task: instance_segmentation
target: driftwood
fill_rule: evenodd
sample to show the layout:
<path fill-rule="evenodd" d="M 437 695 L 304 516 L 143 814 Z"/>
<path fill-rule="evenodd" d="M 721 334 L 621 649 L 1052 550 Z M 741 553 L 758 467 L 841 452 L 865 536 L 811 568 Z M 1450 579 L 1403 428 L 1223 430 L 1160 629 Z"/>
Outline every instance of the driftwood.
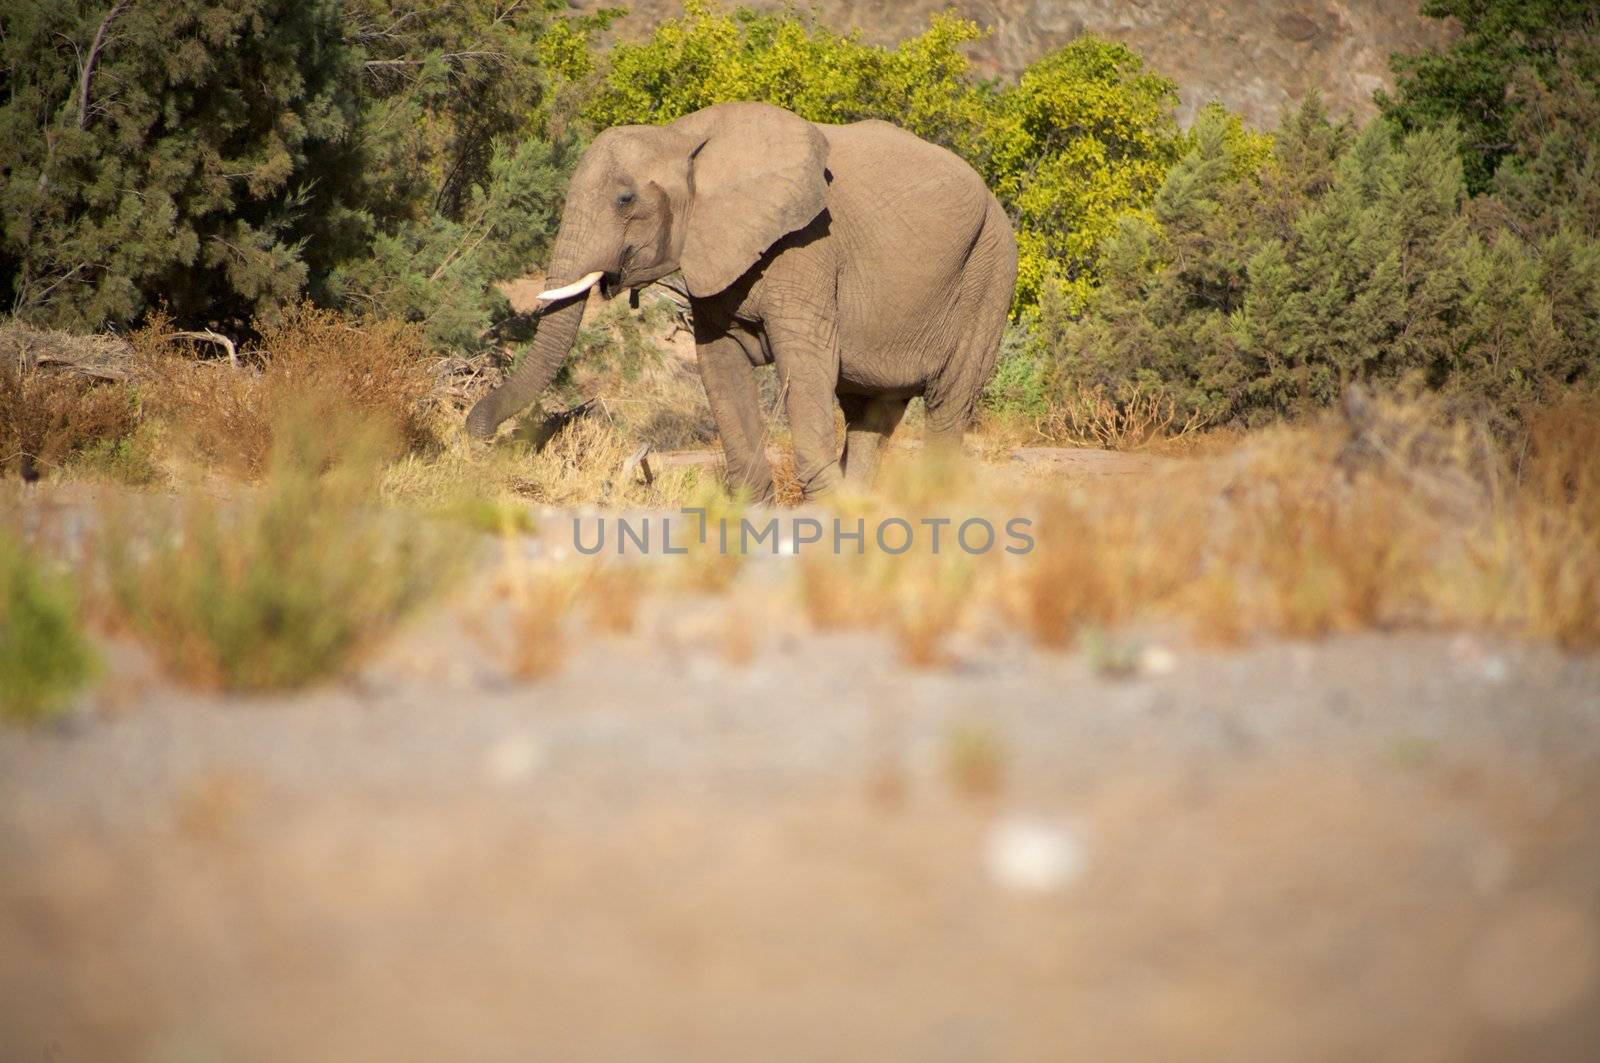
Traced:
<path fill-rule="evenodd" d="M 207 329 L 199 331 L 181 331 L 172 333 L 166 338 L 171 339 L 181 338 L 213 343 L 223 347 L 227 351 L 230 367 L 237 368 L 239 364 L 236 345 L 233 340 L 211 330 Z"/>
<path fill-rule="evenodd" d="M 650 463 L 651 445 L 645 442 L 624 463 L 622 469 L 622 479 L 629 479 L 637 472 L 645 485 L 653 484 L 655 477 Z"/>

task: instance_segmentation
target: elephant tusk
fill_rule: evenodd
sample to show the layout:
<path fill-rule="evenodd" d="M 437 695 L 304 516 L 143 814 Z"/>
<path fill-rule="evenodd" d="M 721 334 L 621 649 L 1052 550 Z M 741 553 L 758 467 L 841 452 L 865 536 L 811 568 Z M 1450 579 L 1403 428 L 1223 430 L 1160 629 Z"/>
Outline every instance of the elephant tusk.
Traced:
<path fill-rule="evenodd" d="M 538 297 L 541 301 L 552 302 L 563 300 L 585 293 L 596 285 L 604 275 L 603 271 L 594 271 L 567 285 L 542 292 Z"/>

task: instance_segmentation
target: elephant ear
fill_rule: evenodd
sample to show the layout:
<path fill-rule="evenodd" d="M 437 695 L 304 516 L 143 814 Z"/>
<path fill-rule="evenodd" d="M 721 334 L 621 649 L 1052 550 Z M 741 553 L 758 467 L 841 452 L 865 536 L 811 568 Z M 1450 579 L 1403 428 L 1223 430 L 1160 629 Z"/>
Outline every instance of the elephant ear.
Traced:
<path fill-rule="evenodd" d="M 691 156 L 692 201 L 679 263 L 691 294 L 702 297 L 721 292 L 751 268 L 763 253 L 779 239 L 811 222 L 826 207 L 828 142 L 814 125 L 787 111 L 765 103 L 733 103 L 712 106 L 673 123 L 697 145 Z"/>

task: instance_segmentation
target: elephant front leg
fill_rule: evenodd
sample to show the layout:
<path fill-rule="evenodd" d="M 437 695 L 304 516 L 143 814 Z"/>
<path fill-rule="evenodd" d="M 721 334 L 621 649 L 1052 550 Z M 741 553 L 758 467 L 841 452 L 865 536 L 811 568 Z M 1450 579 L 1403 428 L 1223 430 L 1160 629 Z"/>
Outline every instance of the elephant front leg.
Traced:
<path fill-rule="evenodd" d="M 768 335 L 785 400 L 793 444 L 797 477 L 808 500 L 838 489 L 843 480 L 835 419 L 835 393 L 839 370 L 838 353 L 831 334 L 821 336 L 795 329 L 769 328 Z"/>
<path fill-rule="evenodd" d="M 765 501 L 772 497 L 772 473 L 765 451 L 759 397 L 752 364 L 743 346 L 734 335 L 724 333 L 704 338 L 697 336 L 697 361 L 709 404 L 723 442 L 730 489 L 747 489 L 754 500 Z"/>

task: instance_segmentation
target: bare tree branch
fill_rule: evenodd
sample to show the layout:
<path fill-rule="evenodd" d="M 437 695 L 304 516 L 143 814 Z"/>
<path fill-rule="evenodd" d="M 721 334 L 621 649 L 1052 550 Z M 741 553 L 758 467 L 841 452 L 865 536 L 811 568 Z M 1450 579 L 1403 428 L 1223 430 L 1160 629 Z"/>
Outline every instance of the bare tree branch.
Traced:
<path fill-rule="evenodd" d="M 507 58 L 504 53 L 492 51 L 464 51 L 443 54 L 439 57 L 447 62 L 464 62 L 472 60 L 480 60 L 502 62 Z M 365 69 L 378 69 L 412 67 L 424 65 L 427 60 L 402 59 L 367 60 L 364 64 Z"/>
<path fill-rule="evenodd" d="M 234 368 L 238 368 L 238 362 L 236 346 L 232 340 L 211 330 L 207 329 L 202 331 L 181 331 L 170 334 L 169 338 L 184 338 L 214 343 L 224 347 L 228 354 L 230 366 Z"/>
<path fill-rule="evenodd" d="M 125 11 L 131 0 L 118 0 L 102 20 L 96 32 L 89 52 L 82 64 L 79 82 L 78 103 L 78 125 L 80 129 L 86 128 L 89 114 L 89 93 L 98 57 L 106 43 L 109 30 L 112 22 Z"/>

